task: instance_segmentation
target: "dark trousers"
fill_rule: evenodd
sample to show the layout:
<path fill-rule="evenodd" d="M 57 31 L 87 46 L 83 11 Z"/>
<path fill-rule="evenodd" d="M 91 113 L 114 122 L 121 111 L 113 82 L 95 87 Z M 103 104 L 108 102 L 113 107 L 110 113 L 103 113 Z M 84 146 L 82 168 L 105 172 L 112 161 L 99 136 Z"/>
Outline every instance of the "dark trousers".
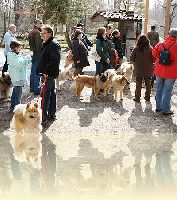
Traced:
<path fill-rule="evenodd" d="M 8 69 L 7 56 L 6 57 L 5 55 L 6 59 L 2 70 L 2 74 L 3 73 L 8 71 Z"/>
<path fill-rule="evenodd" d="M 30 91 L 33 92 L 35 93 L 33 94 L 39 94 L 40 92 L 40 86 L 39 88 L 40 80 L 40 76 L 36 74 L 36 70 L 39 60 L 37 59 L 33 60 L 32 61 L 31 71 L 30 78 Z"/>
<path fill-rule="evenodd" d="M 47 114 L 48 115 L 52 116 L 55 115 L 56 111 L 56 95 L 55 82 L 54 78 L 48 77 L 47 76 L 46 82 L 44 78 L 43 76 L 42 81 L 42 83 L 45 81 L 45 85 L 43 86 L 42 91 L 42 119 L 44 122 L 47 118 Z"/>
<path fill-rule="evenodd" d="M 97 75 L 101 73 L 104 73 L 107 69 L 111 69 L 112 68 L 110 64 L 103 62 L 97 62 L 96 60 L 95 64 L 96 62 L 96 74 L 94 75 Z"/>
<path fill-rule="evenodd" d="M 136 87 L 135 94 L 135 98 L 139 100 L 141 96 L 142 83 L 143 79 L 145 82 L 146 90 L 145 95 L 145 99 L 148 100 L 150 99 L 151 89 L 151 77 L 136 77 Z"/>
<path fill-rule="evenodd" d="M 15 86 L 14 85 L 12 94 L 11 99 L 11 103 L 10 110 L 13 111 L 16 105 L 20 104 L 21 102 L 22 90 L 22 86 Z"/>

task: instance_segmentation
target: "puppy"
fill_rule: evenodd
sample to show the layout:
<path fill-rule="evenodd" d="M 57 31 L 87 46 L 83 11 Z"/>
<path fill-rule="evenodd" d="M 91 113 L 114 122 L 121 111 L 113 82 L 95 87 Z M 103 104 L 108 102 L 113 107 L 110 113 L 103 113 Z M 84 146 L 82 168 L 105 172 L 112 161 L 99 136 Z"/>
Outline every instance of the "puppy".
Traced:
<path fill-rule="evenodd" d="M 106 97 L 109 93 L 109 89 L 112 87 L 113 88 L 114 96 L 114 100 L 118 101 L 116 100 L 118 100 L 117 95 L 119 90 L 120 92 L 120 100 L 123 100 L 123 90 L 126 84 L 129 83 L 128 78 L 124 75 L 117 75 L 115 71 L 112 71 L 108 70 L 104 73 L 108 73 L 109 79 L 105 88 L 104 94 Z"/>
<path fill-rule="evenodd" d="M 40 108 L 38 107 L 38 103 L 30 103 L 26 104 L 20 104 L 15 107 L 14 111 L 14 115 L 12 121 L 13 124 L 17 134 L 21 133 L 40 134 L 40 133 L 42 129 L 41 123 L 42 119 L 42 112 Z"/>
<path fill-rule="evenodd" d="M 75 93 L 78 98 L 80 98 L 81 93 L 83 89 L 85 86 L 93 89 L 95 94 L 96 99 L 99 100 L 100 100 L 99 92 L 102 88 L 104 89 L 106 85 L 107 79 L 106 75 L 102 73 L 102 74 L 96 76 L 80 75 L 76 76 L 74 81 L 70 87 L 70 89 L 69 90 Z"/>
<path fill-rule="evenodd" d="M 0 99 L 8 99 L 10 96 L 10 89 L 12 85 L 11 79 L 9 74 L 7 73 L 3 74 L 2 74 L 0 78 Z"/>
<path fill-rule="evenodd" d="M 73 73 L 67 68 L 65 68 L 62 72 L 61 70 L 57 79 L 56 77 L 56 84 L 57 90 L 61 90 L 60 87 L 59 81 L 70 80 L 72 80 L 73 76 Z"/>

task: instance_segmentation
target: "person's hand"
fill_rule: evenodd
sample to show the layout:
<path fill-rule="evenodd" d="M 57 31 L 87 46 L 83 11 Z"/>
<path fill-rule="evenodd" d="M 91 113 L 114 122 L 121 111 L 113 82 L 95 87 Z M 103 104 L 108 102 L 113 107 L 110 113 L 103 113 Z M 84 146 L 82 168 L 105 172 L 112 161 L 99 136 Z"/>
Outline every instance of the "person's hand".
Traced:
<path fill-rule="evenodd" d="M 80 63 L 80 60 L 78 60 L 77 63 Z"/>
<path fill-rule="evenodd" d="M 28 55 L 33 56 L 33 51 L 29 51 Z"/>

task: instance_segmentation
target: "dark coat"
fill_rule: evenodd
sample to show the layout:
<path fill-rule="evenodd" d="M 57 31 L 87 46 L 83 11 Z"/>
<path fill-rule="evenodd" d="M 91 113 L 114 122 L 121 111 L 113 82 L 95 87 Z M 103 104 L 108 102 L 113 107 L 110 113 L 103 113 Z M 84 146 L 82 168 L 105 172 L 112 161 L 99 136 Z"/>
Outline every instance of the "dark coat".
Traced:
<path fill-rule="evenodd" d="M 74 67 L 77 68 L 82 68 L 90 65 L 88 61 L 88 51 L 86 47 L 83 42 L 78 40 L 79 39 L 74 38 L 71 43 L 71 48 L 73 56 L 74 63 Z M 80 61 L 80 63 L 77 63 L 77 61 Z"/>
<path fill-rule="evenodd" d="M 152 49 L 151 47 L 147 48 L 145 48 L 143 52 L 138 49 L 138 47 L 135 47 L 133 50 L 132 55 L 131 53 L 130 61 L 134 62 L 135 72 L 135 76 L 138 77 L 146 77 L 146 78 L 154 76 L 153 75 L 153 62 Z"/>
<path fill-rule="evenodd" d="M 39 58 L 39 55 L 41 51 L 43 41 L 42 40 L 40 34 L 40 29 L 36 28 L 38 27 L 33 27 L 35 28 L 30 32 L 28 36 L 30 49 L 33 53 L 33 54 L 32 58 L 35 59 Z"/>
<path fill-rule="evenodd" d="M 157 46 L 155 45 L 159 43 L 159 33 L 155 31 L 151 31 L 147 33 L 147 36 L 150 41 L 150 45 L 153 47 Z"/>
<path fill-rule="evenodd" d="M 53 41 L 53 37 L 52 36 L 49 40 L 44 43 L 42 49 L 39 59 L 39 63 L 37 67 L 37 74 L 41 75 L 45 74 L 49 76 L 50 77 L 54 78 L 58 77 L 59 73 L 59 65 L 61 57 L 60 56 L 60 48 L 59 44 L 58 44 Z"/>
<path fill-rule="evenodd" d="M 115 50 L 117 50 L 119 58 L 123 58 L 123 50 L 121 44 L 122 42 L 120 36 L 119 38 L 113 37 L 113 39 L 112 40 L 115 46 Z"/>
<path fill-rule="evenodd" d="M 97 54 L 101 57 L 101 61 L 103 62 L 107 62 L 105 61 L 109 58 L 110 59 L 109 53 L 108 52 L 106 43 L 106 39 L 102 38 L 104 37 L 98 36 L 96 38 L 96 48 Z"/>

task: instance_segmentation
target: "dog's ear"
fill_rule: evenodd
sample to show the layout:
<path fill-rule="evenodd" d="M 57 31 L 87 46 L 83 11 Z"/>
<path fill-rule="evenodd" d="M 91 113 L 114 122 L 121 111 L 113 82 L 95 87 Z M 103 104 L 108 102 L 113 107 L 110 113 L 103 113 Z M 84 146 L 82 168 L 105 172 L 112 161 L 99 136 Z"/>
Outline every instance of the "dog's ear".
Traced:
<path fill-rule="evenodd" d="M 28 102 L 26 108 L 28 109 L 30 106 L 30 102 Z"/>
<path fill-rule="evenodd" d="M 38 102 L 34 103 L 34 107 L 38 108 L 38 103 L 36 103 Z"/>

